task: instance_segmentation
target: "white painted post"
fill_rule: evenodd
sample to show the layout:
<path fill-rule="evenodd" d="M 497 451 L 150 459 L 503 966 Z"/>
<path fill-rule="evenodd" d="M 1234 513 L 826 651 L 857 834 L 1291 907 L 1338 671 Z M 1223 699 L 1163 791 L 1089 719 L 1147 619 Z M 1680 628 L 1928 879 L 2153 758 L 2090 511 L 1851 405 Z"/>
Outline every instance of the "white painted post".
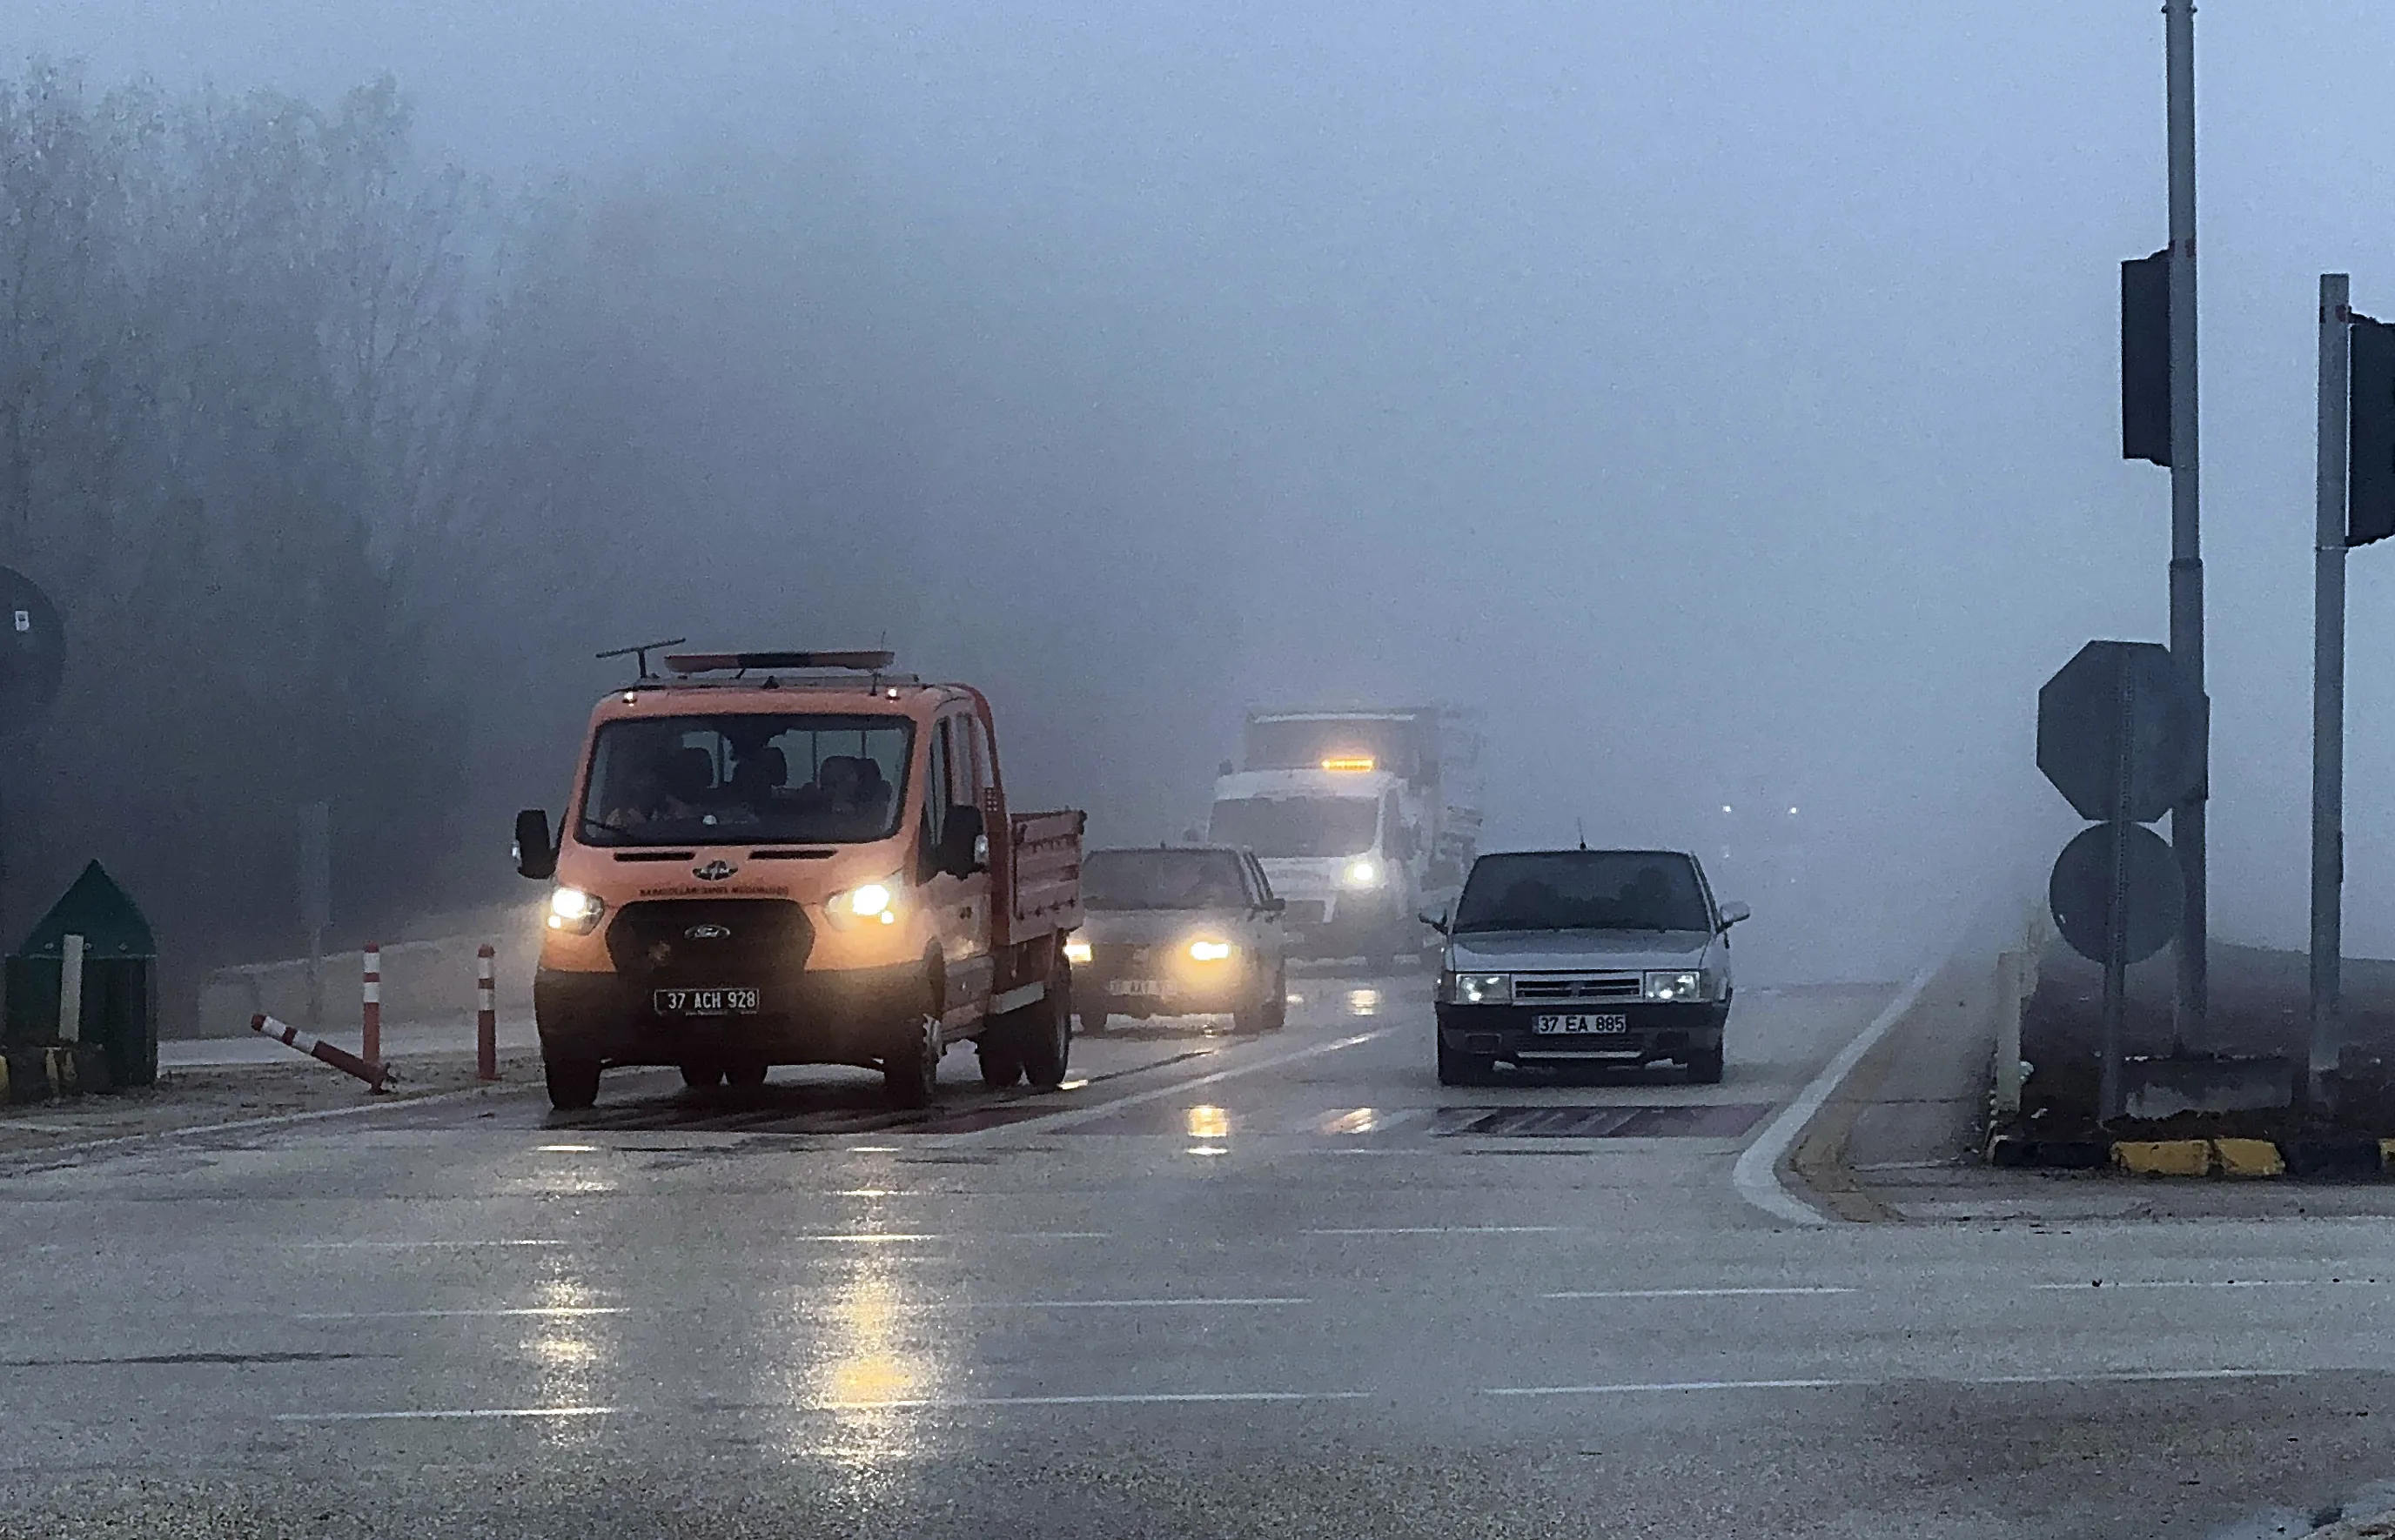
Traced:
<path fill-rule="evenodd" d="M 70 1044 L 79 1042 L 86 940 L 81 934 L 69 934 L 62 938 L 59 1031 L 60 1041 Z"/>

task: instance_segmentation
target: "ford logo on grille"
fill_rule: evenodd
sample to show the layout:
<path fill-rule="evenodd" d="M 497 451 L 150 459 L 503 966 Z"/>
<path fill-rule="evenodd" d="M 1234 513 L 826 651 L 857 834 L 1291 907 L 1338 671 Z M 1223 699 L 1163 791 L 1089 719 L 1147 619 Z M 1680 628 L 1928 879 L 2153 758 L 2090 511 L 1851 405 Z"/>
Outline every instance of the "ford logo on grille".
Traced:
<path fill-rule="evenodd" d="M 719 881 L 730 878 L 738 869 L 734 864 L 727 861 L 719 859 L 692 869 L 694 876 L 701 880 Z"/>
<path fill-rule="evenodd" d="M 729 928 L 710 923 L 693 926 L 685 930 L 685 938 L 694 941 L 711 941 L 728 939 L 731 934 Z"/>

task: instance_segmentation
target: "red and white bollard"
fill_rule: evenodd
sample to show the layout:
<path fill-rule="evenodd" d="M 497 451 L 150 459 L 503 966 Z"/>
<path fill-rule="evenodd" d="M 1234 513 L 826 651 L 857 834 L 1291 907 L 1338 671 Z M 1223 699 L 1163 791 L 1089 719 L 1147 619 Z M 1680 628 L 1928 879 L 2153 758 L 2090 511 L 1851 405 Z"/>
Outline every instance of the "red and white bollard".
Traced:
<path fill-rule="evenodd" d="M 266 1015 L 254 1015 L 251 1029 L 366 1082 L 371 1090 L 386 1091 L 395 1077 L 388 1066 L 360 1059 L 346 1050 Z"/>
<path fill-rule="evenodd" d="M 477 1079 L 485 1083 L 498 1079 L 496 1060 L 494 947 L 485 942 L 478 950 L 477 977 Z"/>
<path fill-rule="evenodd" d="M 362 976 L 362 1058 L 371 1063 L 380 1063 L 381 985 L 380 956 L 378 943 L 369 943 L 364 948 Z"/>

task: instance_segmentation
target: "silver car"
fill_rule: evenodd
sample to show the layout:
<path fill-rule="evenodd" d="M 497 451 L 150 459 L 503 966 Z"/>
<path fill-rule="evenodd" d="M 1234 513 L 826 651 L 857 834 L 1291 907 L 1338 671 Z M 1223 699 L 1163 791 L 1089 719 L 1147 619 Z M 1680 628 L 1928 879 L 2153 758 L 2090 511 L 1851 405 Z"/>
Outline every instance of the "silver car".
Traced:
<path fill-rule="evenodd" d="M 1066 944 L 1073 967 L 1075 1005 L 1082 1032 L 1101 1032 L 1113 1015 L 1135 1018 L 1229 1012 L 1238 1032 L 1277 1031 L 1284 1022 L 1287 984 L 1284 910 L 1252 854 L 1225 845 L 1092 850 L 1084 855 L 1081 871 L 1082 928 Z"/>
<path fill-rule="evenodd" d="M 1734 994 L 1728 932 L 1751 914 L 1743 903 L 1718 903 L 1695 856 L 1672 849 L 1582 849 L 1489 853 L 1475 861 L 1451 915 L 1423 916 L 1447 937 L 1436 1001 L 1438 1075 L 1442 1085 L 1469 1084 L 1486 1077 L 1500 1060 L 1520 1065 L 1675 1060 L 1695 1083 L 1716 1083 L 1724 1076 L 1724 1033 Z"/>

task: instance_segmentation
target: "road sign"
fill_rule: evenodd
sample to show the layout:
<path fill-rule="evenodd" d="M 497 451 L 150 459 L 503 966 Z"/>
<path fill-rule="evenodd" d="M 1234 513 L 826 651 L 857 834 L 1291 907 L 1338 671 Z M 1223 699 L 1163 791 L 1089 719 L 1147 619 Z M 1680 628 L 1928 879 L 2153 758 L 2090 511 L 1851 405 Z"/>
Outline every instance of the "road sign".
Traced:
<path fill-rule="evenodd" d="M 2182 911 L 2184 892 L 2177 862 L 2170 846 L 2151 830 L 2136 823 L 2098 823 L 2084 830 L 2066 846 L 2054 867 L 2049 885 L 2050 905 L 2061 938 L 2079 954 L 2101 964 L 2107 961 L 2109 920 L 2116 891 L 2122 902 L 2122 963 L 2125 966 L 2152 956 L 2172 941 Z M 2116 831 L 2123 841 L 2116 879 L 2113 841 Z"/>
<path fill-rule="evenodd" d="M 2141 823 L 2157 819 L 2204 786 L 2206 702 L 2190 684 L 2178 661 L 2160 643 L 2090 641 L 2039 691 L 2036 758 L 2039 768 L 2084 818 L 2099 821 L 2120 818 Z"/>
<path fill-rule="evenodd" d="M 0 566 L 0 735 L 31 727 L 54 701 L 61 682 L 64 652 L 62 628 L 55 608 L 46 595 L 20 573 Z"/>

